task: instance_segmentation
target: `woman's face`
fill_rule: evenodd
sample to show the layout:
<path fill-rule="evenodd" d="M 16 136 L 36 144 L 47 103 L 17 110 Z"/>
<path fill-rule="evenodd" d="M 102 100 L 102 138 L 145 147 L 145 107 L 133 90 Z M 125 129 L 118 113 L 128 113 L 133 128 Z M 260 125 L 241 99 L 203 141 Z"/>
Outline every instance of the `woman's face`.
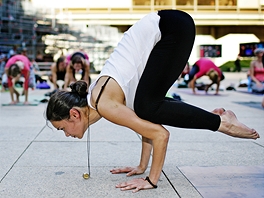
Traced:
<path fill-rule="evenodd" d="M 54 127 L 58 130 L 62 130 L 65 134 L 66 137 L 72 137 L 81 139 L 82 138 L 84 134 L 87 129 L 87 128 L 83 122 L 82 123 L 80 119 L 72 119 L 70 118 L 69 120 L 55 121 L 53 121 L 51 122 Z"/>
<path fill-rule="evenodd" d="M 263 52 L 260 52 L 255 55 L 258 57 L 262 57 L 263 56 Z"/>
<path fill-rule="evenodd" d="M 73 68 L 77 71 L 81 70 L 82 68 L 82 64 L 80 63 L 75 63 L 73 66 Z"/>
<path fill-rule="evenodd" d="M 66 65 L 66 63 L 67 62 L 63 61 L 59 63 L 59 68 L 64 69 L 65 69 Z"/>

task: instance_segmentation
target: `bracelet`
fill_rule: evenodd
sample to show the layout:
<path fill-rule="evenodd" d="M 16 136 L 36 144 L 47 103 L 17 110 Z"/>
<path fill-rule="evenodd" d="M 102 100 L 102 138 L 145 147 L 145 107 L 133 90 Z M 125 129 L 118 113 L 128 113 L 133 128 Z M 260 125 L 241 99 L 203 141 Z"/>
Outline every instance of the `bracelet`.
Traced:
<path fill-rule="evenodd" d="M 149 182 L 149 184 L 153 186 L 153 188 L 157 188 L 158 186 L 154 184 L 150 181 L 149 177 L 148 176 L 144 179 Z"/>

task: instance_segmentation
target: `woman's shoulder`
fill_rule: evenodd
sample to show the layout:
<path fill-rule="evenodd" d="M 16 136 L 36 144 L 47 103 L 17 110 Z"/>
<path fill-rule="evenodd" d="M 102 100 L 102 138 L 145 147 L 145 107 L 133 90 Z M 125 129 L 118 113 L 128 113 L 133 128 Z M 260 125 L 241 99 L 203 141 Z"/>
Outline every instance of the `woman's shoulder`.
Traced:
<path fill-rule="evenodd" d="M 250 66 L 254 68 L 255 69 L 259 68 L 258 69 L 264 68 L 263 67 L 263 63 L 256 60 L 252 60 L 254 61 L 251 61 Z"/>
<path fill-rule="evenodd" d="M 257 60 L 256 62 L 256 60 L 252 60 L 250 63 L 251 68 L 252 67 L 255 67 L 256 65 Z"/>

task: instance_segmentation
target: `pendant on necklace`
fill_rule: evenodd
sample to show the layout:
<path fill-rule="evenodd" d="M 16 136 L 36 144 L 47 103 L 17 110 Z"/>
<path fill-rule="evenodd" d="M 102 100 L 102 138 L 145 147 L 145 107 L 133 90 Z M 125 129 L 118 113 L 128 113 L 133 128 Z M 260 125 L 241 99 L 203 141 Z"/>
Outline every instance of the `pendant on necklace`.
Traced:
<path fill-rule="evenodd" d="M 89 179 L 90 177 L 91 176 L 87 173 L 83 173 L 83 178 L 85 179 Z"/>

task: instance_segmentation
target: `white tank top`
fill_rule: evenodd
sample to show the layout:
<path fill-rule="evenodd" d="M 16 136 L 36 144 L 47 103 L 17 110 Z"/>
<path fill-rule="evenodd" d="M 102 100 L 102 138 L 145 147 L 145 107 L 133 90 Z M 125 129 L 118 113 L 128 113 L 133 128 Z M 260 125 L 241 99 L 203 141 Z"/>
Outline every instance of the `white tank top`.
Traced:
<path fill-rule="evenodd" d="M 134 100 L 135 94 L 139 80 L 143 72 L 147 62 L 149 56 L 153 48 L 156 44 L 161 38 L 161 33 L 159 28 L 159 24 L 160 16 L 156 13 L 150 13 L 134 24 L 129 30 L 124 33 L 123 37 L 108 60 L 106 62 L 102 70 L 96 80 L 90 85 L 87 96 L 88 104 L 91 108 L 95 109 L 91 104 L 91 92 L 96 84 L 98 80 L 101 76 L 109 76 L 113 78 L 119 85 L 122 89 L 125 96 L 126 106 L 134 110 Z"/>

